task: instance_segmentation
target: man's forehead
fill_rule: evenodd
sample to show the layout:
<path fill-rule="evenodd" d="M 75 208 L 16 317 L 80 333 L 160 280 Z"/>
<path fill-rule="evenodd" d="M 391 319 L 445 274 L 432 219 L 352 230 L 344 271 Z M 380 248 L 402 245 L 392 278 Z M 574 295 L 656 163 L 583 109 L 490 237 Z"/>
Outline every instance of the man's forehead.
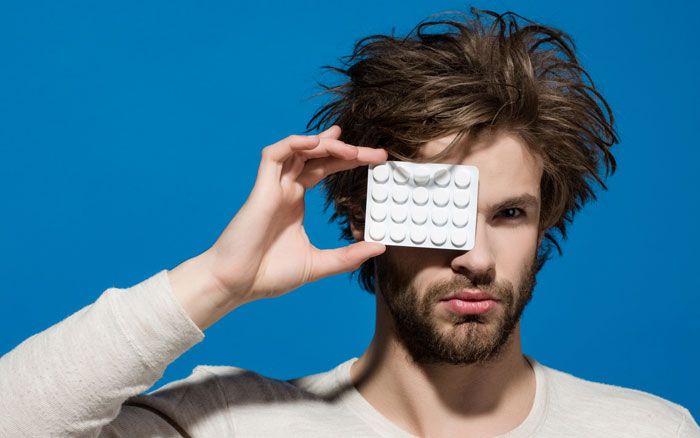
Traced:
<path fill-rule="evenodd" d="M 543 168 L 543 163 L 540 156 L 532 152 L 531 148 L 517 136 L 506 132 L 501 132 L 490 135 L 485 135 L 471 141 L 465 138 L 455 145 L 455 152 L 448 157 L 438 160 L 442 162 L 477 166 L 479 170 L 479 197 L 489 204 L 498 202 L 503 199 L 527 193 L 540 199 L 540 184 Z M 428 159 L 445 150 L 456 137 L 456 134 L 436 139 L 427 143 L 421 147 L 420 156 Z"/>

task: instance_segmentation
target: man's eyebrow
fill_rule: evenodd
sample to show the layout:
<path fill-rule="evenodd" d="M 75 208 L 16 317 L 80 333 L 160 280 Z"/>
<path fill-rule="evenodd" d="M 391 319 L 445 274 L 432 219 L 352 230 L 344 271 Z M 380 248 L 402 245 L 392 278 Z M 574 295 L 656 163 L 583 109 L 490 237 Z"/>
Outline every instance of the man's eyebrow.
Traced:
<path fill-rule="evenodd" d="M 524 193 L 516 196 L 510 197 L 504 200 L 497 203 L 490 208 L 491 211 L 499 211 L 507 208 L 520 207 L 525 208 L 529 207 L 533 208 L 537 208 L 539 202 L 537 198 L 533 195 L 528 193 Z"/>

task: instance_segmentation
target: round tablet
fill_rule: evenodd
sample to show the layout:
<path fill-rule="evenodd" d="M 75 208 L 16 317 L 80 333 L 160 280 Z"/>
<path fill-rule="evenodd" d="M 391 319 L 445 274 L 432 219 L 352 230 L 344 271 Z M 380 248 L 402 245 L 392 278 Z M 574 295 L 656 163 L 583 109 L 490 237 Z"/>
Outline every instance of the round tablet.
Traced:
<path fill-rule="evenodd" d="M 413 172 L 413 176 L 414 182 L 418 185 L 427 185 L 430 180 L 430 174 L 429 170 L 425 167 L 416 167 Z"/>
<path fill-rule="evenodd" d="M 460 208 L 464 208 L 468 206 L 469 202 L 469 192 L 466 190 L 458 190 L 453 193 L 453 201 L 456 206 Z"/>
<path fill-rule="evenodd" d="M 428 216 L 426 208 L 414 208 L 411 213 L 411 218 L 413 223 L 420 225 L 424 224 L 427 220 L 427 216 Z"/>
<path fill-rule="evenodd" d="M 454 182 L 455 180 L 455 185 L 460 188 L 465 188 L 469 186 L 470 182 L 470 177 L 469 173 L 465 170 L 464 169 L 460 169 L 456 172 Z"/>
<path fill-rule="evenodd" d="M 442 226 L 446 224 L 448 219 L 447 211 L 444 209 L 434 209 L 431 215 L 431 219 L 434 224 L 438 226 Z"/>
<path fill-rule="evenodd" d="M 467 211 L 463 210 L 455 210 L 452 217 L 452 223 L 457 227 L 465 227 L 468 222 L 468 215 Z"/>
<path fill-rule="evenodd" d="M 436 228 L 431 231 L 430 235 L 430 239 L 432 243 L 439 246 L 443 245 L 446 241 L 446 233 L 444 229 L 440 228 Z"/>
<path fill-rule="evenodd" d="M 402 223 L 406 220 L 407 216 L 407 209 L 403 207 L 401 207 L 395 206 L 391 211 L 391 217 L 394 222 L 398 223 Z"/>
<path fill-rule="evenodd" d="M 390 237 L 392 241 L 396 242 L 400 242 L 404 240 L 406 236 L 405 228 L 402 226 L 396 226 L 391 229 L 390 233 Z"/>
<path fill-rule="evenodd" d="M 371 238 L 376 241 L 380 241 L 384 239 L 386 232 L 386 227 L 381 223 L 375 223 L 371 225 L 369 232 Z"/>
<path fill-rule="evenodd" d="M 449 169 L 441 169 L 435 173 L 434 178 L 436 184 L 441 187 L 445 187 L 450 183 L 451 177 Z"/>
<path fill-rule="evenodd" d="M 393 177 L 394 181 L 398 184 L 404 184 L 408 182 L 410 174 L 408 170 L 403 167 L 399 166 L 397 166 L 393 171 Z"/>
<path fill-rule="evenodd" d="M 465 245 L 466 243 L 467 238 L 467 234 L 465 230 L 461 230 L 457 229 L 452 231 L 451 236 L 451 241 L 454 246 L 460 247 Z"/>
<path fill-rule="evenodd" d="M 392 194 L 392 198 L 396 203 L 400 204 L 404 204 L 408 199 L 409 193 L 407 189 L 403 187 L 397 187 L 393 189 Z"/>
<path fill-rule="evenodd" d="M 422 244 L 426 239 L 426 232 L 421 228 L 415 227 L 417 228 L 413 228 L 410 232 L 410 237 L 411 241 L 415 244 Z"/>
<path fill-rule="evenodd" d="M 439 207 L 443 207 L 447 205 L 449 200 L 449 192 L 445 189 L 438 189 L 433 192 L 433 203 Z"/>
<path fill-rule="evenodd" d="M 381 202 L 379 203 L 386 201 L 388 197 L 388 191 L 386 187 L 379 185 L 375 185 L 373 188 L 372 193 L 372 198 L 377 202 Z"/>
<path fill-rule="evenodd" d="M 373 204 L 371 207 L 370 211 L 370 215 L 372 219 L 379 222 L 383 221 L 386 217 L 387 213 L 387 208 L 383 205 Z"/>
<path fill-rule="evenodd" d="M 389 167 L 385 164 L 381 164 L 373 168 L 372 173 L 373 173 L 373 177 L 376 182 L 383 183 L 388 180 L 390 171 Z"/>
<path fill-rule="evenodd" d="M 425 205 L 428 201 L 429 197 L 429 193 L 427 189 L 423 187 L 417 187 L 413 192 L 413 201 L 418 205 Z"/>

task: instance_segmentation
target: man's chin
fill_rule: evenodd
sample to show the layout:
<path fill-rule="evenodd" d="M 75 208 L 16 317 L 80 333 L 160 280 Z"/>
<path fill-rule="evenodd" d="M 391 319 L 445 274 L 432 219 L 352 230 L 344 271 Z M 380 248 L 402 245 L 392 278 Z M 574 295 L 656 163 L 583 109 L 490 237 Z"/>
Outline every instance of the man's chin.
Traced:
<path fill-rule="evenodd" d="M 462 320 L 449 323 L 445 333 L 449 336 L 455 337 L 456 336 L 482 339 L 487 338 L 492 339 L 496 337 L 498 325 L 494 320 L 481 318 L 479 320 L 473 319 Z"/>
<path fill-rule="evenodd" d="M 503 326 L 502 316 L 490 311 L 489 314 L 473 315 L 457 315 L 449 313 L 438 318 L 435 325 L 442 336 L 446 340 L 458 338 L 465 340 L 477 341 L 482 344 L 485 341 L 493 342 L 499 336 L 498 332 Z"/>

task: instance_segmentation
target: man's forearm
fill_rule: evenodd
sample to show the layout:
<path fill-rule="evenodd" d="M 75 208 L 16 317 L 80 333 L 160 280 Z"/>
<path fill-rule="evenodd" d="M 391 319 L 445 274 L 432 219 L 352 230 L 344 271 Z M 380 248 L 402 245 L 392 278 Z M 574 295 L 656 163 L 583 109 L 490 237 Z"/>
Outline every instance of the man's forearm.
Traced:
<path fill-rule="evenodd" d="M 161 272 L 128 289 L 109 288 L 92 304 L 83 308 L 66 319 L 31 337 L 0 358 L 0 436 L 63 436 L 69 434 L 83 436 L 94 434 L 116 417 L 123 401 L 146 390 L 161 377 L 166 367 L 182 353 L 203 339 L 203 333 L 188 317 L 173 295 L 166 271 Z"/>

